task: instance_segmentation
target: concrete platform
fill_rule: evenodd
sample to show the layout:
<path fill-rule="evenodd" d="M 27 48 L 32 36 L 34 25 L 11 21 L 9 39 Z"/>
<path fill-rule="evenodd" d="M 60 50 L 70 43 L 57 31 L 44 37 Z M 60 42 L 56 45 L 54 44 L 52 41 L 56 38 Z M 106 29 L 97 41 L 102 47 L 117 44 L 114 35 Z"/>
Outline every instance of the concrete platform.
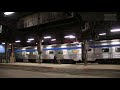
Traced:
<path fill-rule="evenodd" d="M 33 63 L 0 63 L 0 65 L 8 65 L 17 66 L 15 65 L 20 66 L 25 66 L 38 67 L 42 67 L 55 68 L 60 68 L 73 69 L 102 69 L 106 70 L 104 69 L 111 70 L 120 70 L 120 65 L 111 65 L 105 64 L 107 65 L 103 64 L 102 65 L 100 64 L 89 64 L 86 66 L 83 65 L 85 64 L 47 64 L 41 63 L 43 64 Z"/>
<path fill-rule="evenodd" d="M 31 77 L 38 78 L 120 78 L 120 65 L 110 65 L 106 64 L 108 65 L 93 64 L 89 64 L 86 66 L 83 65 L 85 64 L 47 64 L 41 63 L 43 64 L 33 63 L 1 63 L 0 66 L 0 74 L 1 72 L 0 77 L 3 78 L 33 78 Z"/>

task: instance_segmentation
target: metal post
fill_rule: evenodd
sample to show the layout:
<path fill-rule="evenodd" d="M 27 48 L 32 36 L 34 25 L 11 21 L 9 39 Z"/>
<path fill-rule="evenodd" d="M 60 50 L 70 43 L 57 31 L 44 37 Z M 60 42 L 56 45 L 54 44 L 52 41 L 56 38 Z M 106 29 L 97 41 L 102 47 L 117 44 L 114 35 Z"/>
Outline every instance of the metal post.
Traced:
<path fill-rule="evenodd" d="M 37 47 L 39 58 L 38 57 L 39 63 L 42 63 L 42 57 L 41 59 L 42 52 L 41 48 L 42 40 L 39 38 Z"/>

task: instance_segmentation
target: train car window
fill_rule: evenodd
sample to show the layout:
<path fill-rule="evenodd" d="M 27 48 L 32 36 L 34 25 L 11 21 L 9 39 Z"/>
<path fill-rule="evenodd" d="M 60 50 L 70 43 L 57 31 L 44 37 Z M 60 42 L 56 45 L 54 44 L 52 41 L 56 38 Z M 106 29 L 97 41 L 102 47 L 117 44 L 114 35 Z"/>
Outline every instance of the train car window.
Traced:
<path fill-rule="evenodd" d="M 63 51 L 58 51 L 58 54 L 63 54 Z"/>
<path fill-rule="evenodd" d="M 71 54 L 72 52 L 72 50 L 68 50 L 68 54 Z"/>
<path fill-rule="evenodd" d="M 78 54 L 78 50 L 72 50 L 72 53 L 76 54 L 77 52 Z"/>
<path fill-rule="evenodd" d="M 31 52 L 26 52 L 27 55 L 31 54 L 29 53 Z"/>
<path fill-rule="evenodd" d="M 120 48 L 115 48 L 116 53 L 117 52 L 120 52 Z"/>
<path fill-rule="evenodd" d="M 33 52 L 33 55 L 37 55 L 37 52 Z"/>
<path fill-rule="evenodd" d="M 104 52 L 109 52 L 109 48 L 105 48 L 101 50 Z"/>
<path fill-rule="evenodd" d="M 49 54 L 54 54 L 54 51 L 49 51 Z"/>
<path fill-rule="evenodd" d="M 26 53 L 27 52 L 22 52 L 22 55 L 25 55 Z"/>

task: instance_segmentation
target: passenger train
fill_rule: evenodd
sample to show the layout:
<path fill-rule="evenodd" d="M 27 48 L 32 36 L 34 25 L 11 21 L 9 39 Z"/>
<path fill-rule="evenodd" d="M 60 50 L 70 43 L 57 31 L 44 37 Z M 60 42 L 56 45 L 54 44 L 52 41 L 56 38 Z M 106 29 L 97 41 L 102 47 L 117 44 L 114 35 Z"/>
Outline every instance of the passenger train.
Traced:
<path fill-rule="evenodd" d="M 120 64 L 120 39 L 115 39 L 113 40 L 108 40 L 96 41 L 93 43 L 92 41 L 88 43 L 89 47 L 89 49 L 87 51 L 87 61 L 89 62 L 106 63 L 115 63 Z M 82 59 L 81 55 L 82 55 L 81 45 L 81 41 L 80 43 L 71 43 L 61 44 L 45 45 L 42 46 L 42 62 L 45 63 L 56 63 L 55 59 L 54 61 L 54 56 L 57 55 L 58 59 L 60 59 L 62 63 L 70 63 L 83 62 Z M 15 48 L 15 55 L 16 61 L 31 62 L 38 62 L 38 56 L 37 47 L 35 46 L 27 46 L 29 47 L 25 47 Z"/>
<path fill-rule="evenodd" d="M 45 63 L 56 63 L 58 62 L 54 60 L 54 56 L 57 55 L 58 59 L 63 63 L 79 63 L 83 62 L 82 59 L 82 53 L 81 46 L 81 42 L 79 43 L 72 43 L 60 44 L 46 45 L 42 45 L 42 62 Z M 94 44 L 91 40 L 88 44 L 89 48 L 87 51 L 87 61 L 90 62 L 96 62 L 101 64 L 102 63 L 115 63 L 120 64 L 120 39 L 112 39 L 114 40 L 109 40 L 95 41 Z M 15 47 L 14 52 L 15 54 L 16 62 L 38 62 L 38 57 L 37 47 L 35 46 L 29 46 L 27 47 Z M 1 45 L 0 48 L 0 60 L 5 59 L 4 51 L 3 47 L 5 47 Z M 8 53 L 8 58 L 10 57 L 10 53 Z"/>

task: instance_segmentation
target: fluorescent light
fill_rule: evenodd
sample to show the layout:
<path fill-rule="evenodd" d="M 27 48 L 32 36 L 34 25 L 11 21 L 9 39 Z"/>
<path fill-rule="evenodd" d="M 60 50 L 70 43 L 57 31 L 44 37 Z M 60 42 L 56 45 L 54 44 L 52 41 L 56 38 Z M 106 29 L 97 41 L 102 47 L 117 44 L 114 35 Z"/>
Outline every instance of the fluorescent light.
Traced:
<path fill-rule="evenodd" d="M 56 39 L 51 39 L 51 41 L 56 41 Z"/>
<path fill-rule="evenodd" d="M 15 12 L 4 12 L 5 15 L 10 15 L 14 13 Z"/>
<path fill-rule="evenodd" d="M 21 49 L 24 50 L 26 50 L 26 48 Z"/>
<path fill-rule="evenodd" d="M 47 36 L 43 38 L 48 39 L 52 37 L 50 36 Z"/>
<path fill-rule="evenodd" d="M 30 39 L 27 40 L 30 41 L 34 40 L 34 38 L 30 38 Z"/>
<path fill-rule="evenodd" d="M 101 35 L 99 36 L 106 35 L 106 33 L 102 33 L 98 35 Z"/>
<path fill-rule="evenodd" d="M 72 42 L 76 44 L 80 42 L 77 41 L 76 42 Z"/>
<path fill-rule="evenodd" d="M 1 43 L 4 44 L 6 43 Z"/>
<path fill-rule="evenodd" d="M 120 29 L 113 29 L 109 31 L 113 32 L 119 32 L 120 30 Z"/>
<path fill-rule="evenodd" d="M 68 46 L 61 46 L 61 48 L 66 48 Z"/>
<path fill-rule="evenodd" d="M 16 40 L 18 41 L 14 41 L 17 42 L 22 42 L 20 40 Z"/>
<path fill-rule="evenodd" d="M 48 49 L 53 48 L 50 46 L 45 47 Z"/>
<path fill-rule="evenodd" d="M 28 41 L 26 42 L 30 42 L 32 41 Z"/>
<path fill-rule="evenodd" d="M 102 40 L 104 41 L 99 41 L 102 42 L 107 42 L 107 40 Z"/>
<path fill-rule="evenodd" d="M 64 38 L 76 38 L 76 37 L 72 35 L 67 35 L 69 36 L 64 36 Z"/>
<path fill-rule="evenodd" d="M 119 40 L 117 39 L 115 39 L 110 41 L 114 42 L 119 42 Z"/>
<path fill-rule="evenodd" d="M 108 43 L 102 43 L 102 45 L 108 45 Z"/>
<path fill-rule="evenodd" d="M 111 42 L 112 45 L 116 44 L 120 44 L 120 42 Z"/>

